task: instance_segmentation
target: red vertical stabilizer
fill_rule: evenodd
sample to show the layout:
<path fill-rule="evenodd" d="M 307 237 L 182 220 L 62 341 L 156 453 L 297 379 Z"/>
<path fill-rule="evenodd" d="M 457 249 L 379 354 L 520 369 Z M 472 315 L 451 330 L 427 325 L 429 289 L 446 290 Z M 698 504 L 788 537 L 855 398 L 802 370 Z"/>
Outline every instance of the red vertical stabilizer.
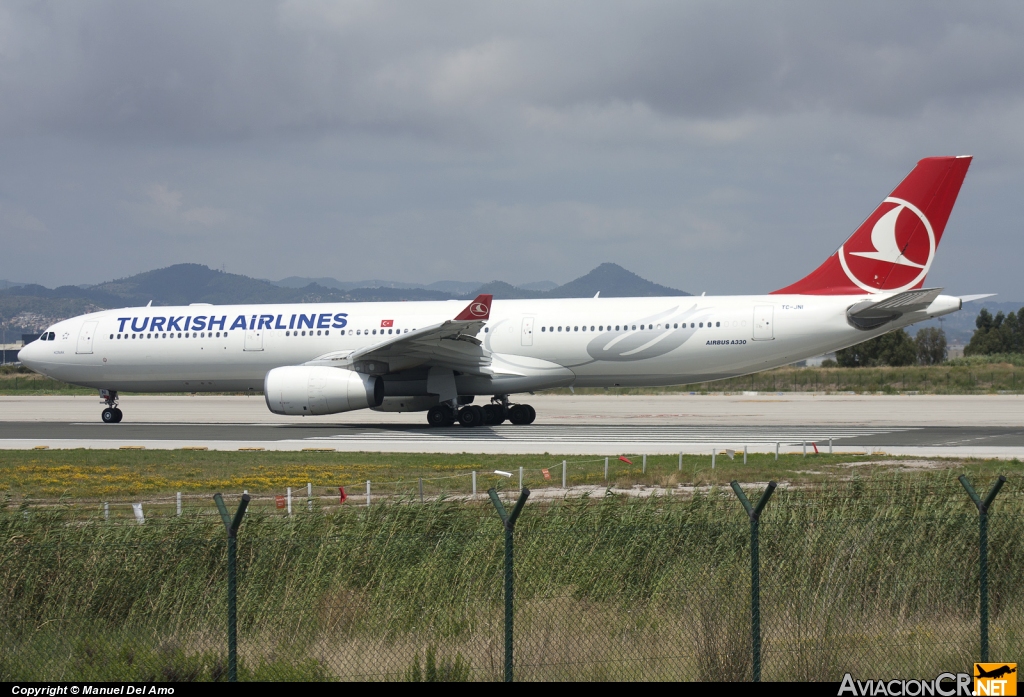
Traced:
<path fill-rule="evenodd" d="M 954 157 L 934 157 L 921 160 L 913 170 L 861 225 L 845 243 L 817 269 L 796 283 L 773 292 L 779 294 L 841 295 L 886 292 L 900 292 L 921 287 L 931 266 L 948 219 L 972 159 L 968 156 Z"/>

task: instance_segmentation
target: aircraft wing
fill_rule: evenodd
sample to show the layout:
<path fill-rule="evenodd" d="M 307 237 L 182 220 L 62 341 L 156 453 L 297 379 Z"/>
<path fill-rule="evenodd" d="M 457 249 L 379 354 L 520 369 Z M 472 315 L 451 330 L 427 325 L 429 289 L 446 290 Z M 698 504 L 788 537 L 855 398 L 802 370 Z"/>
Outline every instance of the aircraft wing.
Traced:
<path fill-rule="evenodd" d="M 483 375 L 491 362 L 490 354 L 476 337 L 488 319 L 492 295 L 480 295 L 452 320 L 414 330 L 353 351 L 342 351 L 325 354 L 304 364 L 348 368 L 371 374 L 383 374 L 423 366 L 446 368 L 464 373 Z"/>

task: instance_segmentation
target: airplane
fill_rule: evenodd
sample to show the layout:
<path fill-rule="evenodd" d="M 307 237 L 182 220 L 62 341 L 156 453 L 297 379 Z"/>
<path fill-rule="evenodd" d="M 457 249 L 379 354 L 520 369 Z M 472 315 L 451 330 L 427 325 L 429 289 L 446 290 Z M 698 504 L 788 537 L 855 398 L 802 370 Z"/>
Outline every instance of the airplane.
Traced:
<path fill-rule="evenodd" d="M 767 370 L 856 344 L 911 324 L 957 311 L 965 302 L 989 295 L 955 297 L 923 285 L 970 163 L 971 156 L 924 158 L 833 254 L 803 279 L 764 295 L 504 300 L 481 294 L 466 306 L 458 301 L 214 306 L 200 303 L 177 307 L 141 307 L 101 311 L 58 322 L 19 352 L 19 360 L 31 369 L 64 382 L 99 389 L 104 423 L 120 423 L 119 392 L 262 392 L 271 413 L 298 416 L 324 415 L 364 409 L 388 412 L 424 411 L 431 426 L 528 425 L 537 417 L 533 406 L 511 401 L 513 395 L 554 388 L 662 386 L 708 382 Z"/>

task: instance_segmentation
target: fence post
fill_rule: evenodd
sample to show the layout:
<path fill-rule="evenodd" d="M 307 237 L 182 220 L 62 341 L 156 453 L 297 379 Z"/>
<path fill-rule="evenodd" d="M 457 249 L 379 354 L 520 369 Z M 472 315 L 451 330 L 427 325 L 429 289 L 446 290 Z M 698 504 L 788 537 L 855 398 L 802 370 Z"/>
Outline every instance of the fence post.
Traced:
<path fill-rule="evenodd" d="M 366 506 L 370 508 L 371 502 L 371 484 L 370 480 L 366 480 Z"/>
<path fill-rule="evenodd" d="M 776 482 L 771 480 L 760 498 L 756 506 L 752 506 L 740 487 L 737 481 L 733 479 L 731 486 L 747 513 L 750 520 L 751 540 L 751 633 L 752 669 L 752 682 L 760 682 L 761 676 L 761 646 L 760 613 L 759 558 L 759 518 L 768 500 L 777 486 Z"/>
<path fill-rule="evenodd" d="M 312 491 L 311 482 L 307 482 L 307 508 L 309 512 L 312 512 Z"/>
<path fill-rule="evenodd" d="M 716 448 L 712 450 L 711 467 L 713 469 L 715 469 L 716 452 Z"/>
<path fill-rule="evenodd" d="M 567 490 L 567 461 L 563 459 L 562 468 L 562 488 Z"/>
<path fill-rule="evenodd" d="M 177 492 L 176 497 L 176 515 L 180 517 L 182 514 L 182 499 L 181 492 Z"/>
<path fill-rule="evenodd" d="M 802 444 L 803 453 L 803 457 L 806 457 L 807 451 L 806 445 L 806 441 L 803 441 Z"/>
<path fill-rule="evenodd" d="M 606 482 L 608 478 L 609 458 L 607 457 L 605 458 L 604 467 L 604 478 Z"/>
<path fill-rule="evenodd" d="M 988 598 L 987 519 L 988 511 L 996 496 L 1006 480 L 1006 476 L 1000 475 L 983 501 L 972 487 L 965 475 L 961 475 L 958 479 L 978 509 L 979 513 L 979 546 L 980 596 L 980 650 L 981 662 L 987 662 L 989 658 L 989 633 Z"/>
<path fill-rule="evenodd" d="M 225 505 L 221 494 L 217 493 L 213 497 L 227 532 L 228 578 L 228 682 L 237 682 L 237 621 L 236 602 L 237 598 L 236 579 L 236 547 L 237 533 L 250 499 L 248 493 L 243 495 L 233 520 Z"/>
<path fill-rule="evenodd" d="M 477 472 L 472 470 L 472 497 L 475 499 L 477 492 Z"/>
<path fill-rule="evenodd" d="M 497 491 L 493 487 L 488 490 L 488 494 L 502 521 L 505 535 L 504 577 L 505 629 L 504 635 L 505 645 L 504 682 L 513 682 L 513 629 L 514 613 L 513 590 L 513 534 L 516 521 L 519 516 L 530 493 L 529 489 L 523 488 L 511 513 L 507 513 L 498 496 Z"/>
<path fill-rule="evenodd" d="M 523 487 L 523 485 L 524 469 L 521 465 L 519 468 L 519 487 L 521 491 Z"/>
<path fill-rule="evenodd" d="M 287 513 L 289 517 L 292 515 L 292 491 L 291 487 L 287 487 Z"/>
<path fill-rule="evenodd" d="M 105 502 L 103 507 L 104 511 L 104 520 L 109 520 L 109 503 Z"/>
<path fill-rule="evenodd" d="M 642 474 L 645 474 L 646 472 L 647 455 L 643 453 L 642 460 Z"/>

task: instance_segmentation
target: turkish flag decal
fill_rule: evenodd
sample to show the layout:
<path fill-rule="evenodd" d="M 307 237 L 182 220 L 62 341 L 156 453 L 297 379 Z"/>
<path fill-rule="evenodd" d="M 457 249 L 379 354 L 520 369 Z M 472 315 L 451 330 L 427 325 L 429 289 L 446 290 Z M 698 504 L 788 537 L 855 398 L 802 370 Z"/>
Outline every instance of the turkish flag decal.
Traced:
<path fill-rule="evenodd" d="M 387 320 L 382 320 L 381 325 L 381 327 L 387 328 L 388 327 L 393 327 L 394 323 L 394 320 L 389 319 Z"/>

